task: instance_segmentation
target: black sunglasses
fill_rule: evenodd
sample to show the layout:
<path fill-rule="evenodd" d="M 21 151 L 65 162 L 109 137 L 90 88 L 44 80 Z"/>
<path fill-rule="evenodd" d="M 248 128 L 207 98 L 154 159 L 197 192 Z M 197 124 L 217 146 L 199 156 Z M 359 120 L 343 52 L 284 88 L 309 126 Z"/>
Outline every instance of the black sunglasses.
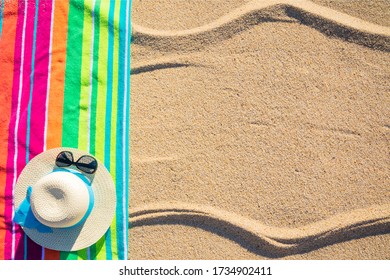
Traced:
<path fill-rule="evenodd" d="M 81 156 L 75 163 L 72 152 L 68 151 L 63 151 L 58 154 L 55 162 L 58 167 L 67 167 L 72 165 L 73 164 L 79 169 L 84 172 L 90 174 L 92 174 L 97 170 L 98 166 L 97 160 L 93 157 L 88 155 L 85 155 Z"/>

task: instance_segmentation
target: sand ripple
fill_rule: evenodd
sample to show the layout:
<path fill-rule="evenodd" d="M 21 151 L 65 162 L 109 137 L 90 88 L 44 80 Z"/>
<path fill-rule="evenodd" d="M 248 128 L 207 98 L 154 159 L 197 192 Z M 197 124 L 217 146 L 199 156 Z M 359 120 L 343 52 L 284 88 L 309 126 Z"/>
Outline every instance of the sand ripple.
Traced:
<path fill-rule="evenodd" d="M 202 205 L 178 203 L 162 203 L 149 205 L 131 210 L 129 221 L 132 227 L 160 224 L 182 224 L 205 229 L 232 240 L 251 251 L 270 257 L 278 257 L 295 254 L 299 254 L 344 241 L 379 234 L 390 233 L 390 204 L 377 205 L 332 216 L 323 220 L 295 228 L 285 228 L 268 226 L 256 220 L 238 215 L 234 213 L 212 207 Z"/>
<path fill-rule="evenodd" d="M 208 24 L 195 28 L 185 30 L 177 31 L 155 30 L 133 23 L 133 32 L 132 37 L 133 43 L 169 49 L 175 48 L 179 46 L 184 49 L 195 49 L 205 44 L 213 42 L 217 39 L 221 40 L 226 39 L 248 28 L 261 22 L 283 21 L 298 22 L 312 27 L 329 36 L 337 37 L 347 41 L 384 51 L 390 51 L 390 28 L 374 24 L 354 17 L 349 15 L 314 3 L 306 0 L 275 0 L 259 1 L 255 0 Z"/>
<path fill-rule="evenodd" d="M 145 62 L 133 64 L 131 68 L 131 74 L 134 75 L 150 72 L 151 72 L 163 69 L 167 69 L 193 66 L 194 67 L 201 66 L 197 64 L 196 64 L 181 56 L 174 56 L 172 57 L 166 57 Z"/>

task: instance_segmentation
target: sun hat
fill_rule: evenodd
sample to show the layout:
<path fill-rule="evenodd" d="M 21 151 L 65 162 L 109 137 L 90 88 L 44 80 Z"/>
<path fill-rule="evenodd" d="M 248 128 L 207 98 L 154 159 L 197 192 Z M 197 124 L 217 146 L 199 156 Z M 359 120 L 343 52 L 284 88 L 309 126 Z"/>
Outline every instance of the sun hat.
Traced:
<path fill-rule="evenodd" d="M 56 148 L 45 151 L 33 158 L 24 168 L 18 178 L 14 193 L 14 205 L 15 209 L 14 222 L 20 224 L 28 237 L 41 246 L 58 251 L 76 251 L 90 246 L 98 241 L 107 231 L 112 222 L 115 213 L 116 203 L 116 195 L 114 183 L 109 172 L 99 161 L 89 154 L 80 150 L 72 148 Z"/>

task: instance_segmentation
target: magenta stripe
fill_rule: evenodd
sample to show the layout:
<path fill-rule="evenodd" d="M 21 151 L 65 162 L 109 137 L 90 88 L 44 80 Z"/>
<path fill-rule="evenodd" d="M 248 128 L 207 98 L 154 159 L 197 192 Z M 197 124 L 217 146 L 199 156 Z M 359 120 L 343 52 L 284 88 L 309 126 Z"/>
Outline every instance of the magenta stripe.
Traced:
<path fill-rule="evenodd" d="M 27 21 L 25 37 L 23 77 L 23 81 L 21 111 L 19 127 L 18 132 L 18 144 L 17 173 L 17 177 L 26 165 L 26 134 L 27 126 L 28 106 L 30 91 L 30 79 L 32 60 L 32 49 L 34 28 L 35 6 L 35 2 L 31 1 L 27 1 L 28 5 L 27 14 Z M 24 239 L 21 228 L 18 226 L 18 230 L 15 236 L 16 237 L 17 251 L 18 254 L 15 256 L 17 259 L 24 258 L 24 255 L 20 256 L 19 253 L 24 252 Z"/>
<path fill-rule="evenodd" d="M 30 125 L 30 149 L 29 154 L 31 159 L 35 156 L 43 151 L 44 145 L 44 132 L 45 118 L 46 114 L 45 109 L 47 92 L 47 81 L 49 57 L 50 35 L 51 12 L 52 6 L 51 1 L 47 1 L 42 4 L 42 0 L 39 5 L 38 23 L 37 30 L 36 45 L 35 62 L 34 77 L 33 97 L 32 101 Z M 28 238 L 27 245 L 27 259 L 41 259 L 42 247 L 38 245 L 29 239 Z"/>
<path fill-rule="evenodd" d="M 30 91 L 31 83 L 30 79 L 32 63 L 32 49 L 34 30 L 35 8 L 35 1 L 27 1 L 28 5 L 27 14 L 27 22 L 25 34 L 24 60 L 22 98 L 21 109 L 21 113 L 18 134 L 18 146 L 17 173 L 17 177 L 26 165 L 26 138 L 28 110 L 27 111 L 28 106 Z M 25 258 L 26 252 L 29 253 L 29 252 L 25 246 L 25 238 L 22 230 L 18 225 L 18 230 L 16 234 L 17 253 L 16 258 L 21 259 Z M 19 253 L 23 253 L 23 255 L 19 255 Z"/>
<path fill-rule="evenodd" d="M 12 197 L 13 181 L 14 173 L 13 175 L 15 150 L 14 139 L 15 135 L 16 115 L 13 113 L 10 119 L 9 127 L 7 167 L 5 194 L 5 210 L 4 217 L 6 225 L 5 246 L 4 254 L 5 259 L 11 259 L 12 255 Z M 25 6 L 23 1 L 19 1 L 18 10 L 18 16 L 16 30 L 15 43 L 14 62 L 15 66 L 14 69 L 12 95 L 12 112 L 17 112 L 18 100 L 19 84 L 21 57 L 22 36 L 23 30 L 24 12 Z"/>
<path fill-rule="evenodd" d="M 18 175 L 21 170 L 26 164 L 26 136 L 27 124 L 28 106 L 30 91 L 30 77 L 31 73 L 33 40 L 34 27 L 35 5 L 34 1 L 28 1 L 27 17 L 27 21 L 25 39 L 24 61 L 23 78 L 23 86 L 22 97 L 21 114 L 18 137 Z"/>
<path fill-rule="evenodd" d="M 50 35 L 51 12 L 52 8 L 52 1 L 46 1 L 42 4 L 42 0 L 39 5 L 39 11 L 36 44 L 35 68 L 32 109 L 31 112 L 31 122 L 30 155 L 30 159 L 43 151 L 44 143 L 44 130 L 46 110 L 47 82 L 49 57 Z"/>

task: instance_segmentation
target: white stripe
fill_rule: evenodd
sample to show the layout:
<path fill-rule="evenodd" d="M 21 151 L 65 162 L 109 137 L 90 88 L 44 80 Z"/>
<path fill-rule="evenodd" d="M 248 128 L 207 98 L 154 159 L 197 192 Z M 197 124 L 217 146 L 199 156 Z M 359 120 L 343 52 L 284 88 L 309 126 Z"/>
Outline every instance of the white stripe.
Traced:
<path fill-rule="evenodd" d="M 21 55 L 20 70 L 19 81 L 18 102 L 17 106 L 16 119 L 14 133 L 14 150 L 15 148 L 14 157 L 14 173 L 12 187 L 12 198 L 14 198 L 14 188 L 16 184 L 17 174 L 17 169 L 18 147 L 17 142 L 20 117 L 22 89 L 23 89 L 23 76 L 24 58 L 25 44 L 25 40 L 27 13 L 27 0 L 24 1 L 25 6 L 24 13 L 22 38 Z M 13 222 L 14 214 L 14 201 L 12 204 L 12 244 L 11 259 L 14 260 L 15 256 L 15 223 Z"/>
<path fill-rule="evenodd" d="M 45 116 L 44 137 L 44 144 L 43 148 L 44 152 L 46 149 L 47 141 L 47 137 L 48 117 L 48 112 L 50 92 L 51 67 L 52 57 L 52 46 L 53 34 L 54 16 L 55 4 L 55 0 L 53 0 L 52 3 L 51 21 L 50 26 L 50 34 L 49 43 L 50 41 L 49 50 L 49 54 L 48 71 L 47 84 L 46 97 L 45 112 Z"/>
<path fill-rule="evenodd" d="M 92 97 L 92 93 L 93 73 L 93 69 L 94 55 L 93 51 L 94 45 L 94 35 L 95 25 L 94 21 L 95 15 L 94 11 L 95 11 L 96 0 L 93 0 L 92 13 L 92 34 L 91 38 L 90 55 L 91 53 L 90 62 L 90 67 L 89 88 L 89 96 L 88 117 L 88 128 L 87 126 L 88 132 L 87 147 L 88 151 L 90 151 L 91 131 L 91 115 Z"/>
<path fill-rule="evenodd" d="M 49 54 L 48 69 L 47 85 L 46 94 L 45 115 L 44 136 L 44 144 L 43 148 L 44 152 L 46 150 L 47 138 L 48 117 L 48 110 L 49 104 L 48 106 L 50 94 L 50 84 L 51 72 L 52 52 L 52 44 L 53 36 L 54 16 L 55 4 L 55 0 L 52 0 L 52 4 L 51 19 L 50 28 L 49 47 L 49 51 L 48 56 Z M 42 247 L 42 251 L 41 258 L 43 261 L 45 258 L 45 251 L 44 247 Z"/>
<path fill-rule="evenodd" d="M 127 188 L 126 172 L 128 172 L 126 169 L 127 164 L 126 161 L 126 149 L 129 149 L 126 146 L 126 138 L 129 132 L 126 131 L 127 123 L 127 90 L 128 92 L 127 84 L 128 74 L 127 76 L 128 70 L 128 50 L 129 46 L 128 42 L 129 22 L 129 13 L 130 1 L 127 1 L 126 6 L 126 28 L 125 33 L 126 31 L 125 54 L 124 89 L 124 96 L 123 109 L 124 115 L 123 126 L 122 145 L 123 153 L 122 157 L 123 171 L 123 194 L 127 193 L 126 187 Z M 128 219 L 126 214 L 127 206 L 126 204 L 127 198 L 124 194 L 122 197 L 123 225 L 123 229 L 124 235 L 123 233 L 124 251 L 124 259 L 127 259 L 127 252 L 128 248 L 127 239 L 128 238 L 127 233 L 128 225 L 127 227 Z"/>

